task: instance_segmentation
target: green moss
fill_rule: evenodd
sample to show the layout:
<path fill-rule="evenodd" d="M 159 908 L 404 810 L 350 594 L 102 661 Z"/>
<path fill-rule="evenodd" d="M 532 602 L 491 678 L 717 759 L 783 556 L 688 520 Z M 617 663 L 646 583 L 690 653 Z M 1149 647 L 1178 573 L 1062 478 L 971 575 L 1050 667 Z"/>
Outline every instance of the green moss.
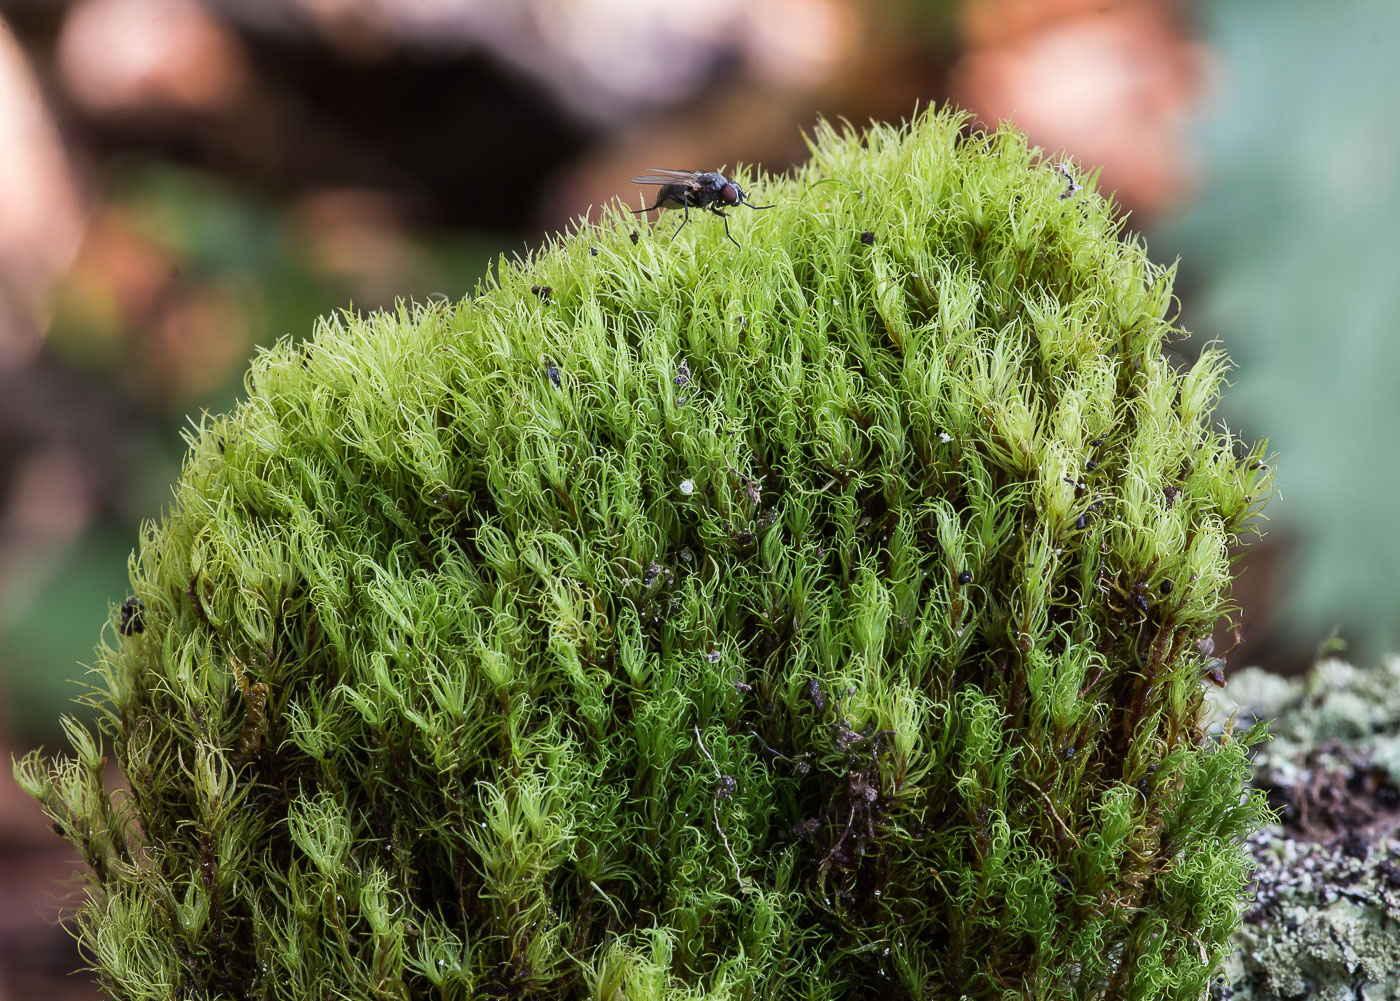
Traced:
<path fill-rule="evenodd" d="M 736 249 L 707 214 L 672 240 L 673 214 L 654 232 L 621 213 L 500 272 L 467 302 L 325 321 L 309 344 L 281 344 L 254 363 L 244 404 L 198 428 L 171 512 L 146 530 L 131 571 L 147 630 L 102 645 L 94 701 L 131 792 L 116 800 L 103 789 L 97 741 L 72 725 L 75 758 L 20 763 L 18 776 L 80 848 L 94 871 L 80 933 L 113 997 L 438 998 L 1197 998 L 1226 949 L 1246 871 L 1241 841 L 1263 812 L 1242 790 L 1246 744 L 1202 735 L 1199 641 L 1221 613 L 1231 547 L 1269 493 L 1269 470 L 1210 421 L 1226 362 L 1212 349 L 1185 373 L 1164 361 L 1172 285 L 1089 188 L 1066 199 L 1066 179 L 1013 131 L 969 135 L 960 116 L 928 113 L 906 128 L 816 135 L 811 163 L 790 180 L 740 178 L 768 213 L 733 212 Z"/>

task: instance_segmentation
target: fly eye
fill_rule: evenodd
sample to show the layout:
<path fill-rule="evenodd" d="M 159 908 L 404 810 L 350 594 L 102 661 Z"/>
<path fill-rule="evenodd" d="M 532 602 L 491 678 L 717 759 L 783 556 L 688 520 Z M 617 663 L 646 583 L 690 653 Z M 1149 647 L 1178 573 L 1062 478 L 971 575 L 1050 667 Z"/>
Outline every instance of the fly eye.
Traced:
<path fill-rule="evenodd" d="M 728 204 L 733 205 L 738 204 L 742 197 L 739 188 L 733 184 L 726 184 L 720 192 L 722 200 Z"/>

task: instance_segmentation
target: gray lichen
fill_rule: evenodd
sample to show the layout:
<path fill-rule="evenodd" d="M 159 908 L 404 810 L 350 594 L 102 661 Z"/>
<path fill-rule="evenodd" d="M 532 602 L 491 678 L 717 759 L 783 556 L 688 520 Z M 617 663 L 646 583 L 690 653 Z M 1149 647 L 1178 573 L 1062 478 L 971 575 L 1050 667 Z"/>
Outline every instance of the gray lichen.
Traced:
<path fill-rule="evenodd" d="M 1248 843 L 1258 868 L 1234 954 L 1226 965 L 1226 980 L 1213 990 L 1212 997 L 1237 1001 L 1383 1001 L 1400 998 L 1400 756 L 1400 657 L 1392 657 L 1379 667 L 1363 670 L 1336 660 L 1322 661 L 1306 679 L 1287 680 L 1253 668 L 1239 673 L 1217 700 L 1217 712 L 1272 720 L 1273 744 L 1261 746 L 1256 753 L 1254 784 L 1266 792 L 1281 821 L 1253 835 Z"/>

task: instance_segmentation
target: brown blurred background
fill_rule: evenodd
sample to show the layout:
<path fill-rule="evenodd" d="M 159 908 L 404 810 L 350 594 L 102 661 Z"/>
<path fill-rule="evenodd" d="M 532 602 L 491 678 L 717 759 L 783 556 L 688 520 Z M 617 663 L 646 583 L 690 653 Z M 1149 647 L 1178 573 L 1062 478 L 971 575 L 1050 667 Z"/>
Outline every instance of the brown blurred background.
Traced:
<path fill-rule="evenodd" d="M 1395 641 L 1397 536 L 1388 512 L 1400 486 L 1393 457 L 1400 407 L 1394 403 L 1397 188 L 1400 142 L 1393 106 L 1400 84 L 1387 53 L 1400 49 L 1400 15 L 1375 0 L 1344 0 L 1321 13 L 1301 0 L 1223 0 L 1208 7 L 1161 0 L 719 0 L 683 7 L 665 0 L 0 0 L 0 752 L 54 740 L 103 621 L 125 594 L 125 566 L 140 520 L 157 515 L 178 472 L 185 422 L 233 403 L 250 353 L 282 336 L 307 337 L 319 314 L 393 306 L 395 299 L 466 295 L 499 254 L 520 254 L 612 197 L 638 198 L 627 177 L 652 166 L 706 169 L 744 162 L 780 172 L 806 155 L 802 134 L 818 117 L 895 120 L 951 100 L 990 124 L 1011 116 L 1040 145 L 1092 166 L 1161 260 L 1185 256 L 1178 290 L 1195 343 L 1219 336 L 1242 367 L 1224 415 L 1248 436 L 1273 435 L 1285 495 L 1238 591 L 1247 645 L 1231 659 L 1296 671 L 1334 630 L 1372 657 Z M 96 997 L 57 915 L 76 890 L 70 855 L 3 770 L 0 774 L 0 999 Z"/>

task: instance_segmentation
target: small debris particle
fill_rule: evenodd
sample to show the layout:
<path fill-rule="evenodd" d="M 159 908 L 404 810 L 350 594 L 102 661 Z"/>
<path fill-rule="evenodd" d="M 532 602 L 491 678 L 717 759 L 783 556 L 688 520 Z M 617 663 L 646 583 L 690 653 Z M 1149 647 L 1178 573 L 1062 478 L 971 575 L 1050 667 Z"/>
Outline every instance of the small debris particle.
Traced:
<path fill-rule="evenodd" d="M 693 495 L 695 487 L 693 480 L 687 479 L 680 482 L 679 488 L 682 494 L 688 496 Z"/>
<path fill-rule="evenodd" d="M 806 691 L 807 696 L 819 714 L 824 714 L 826 709 L 826 703 L 818 680 L 814 678 L 809 681 Z"/>
<path fill-rule="evenodd" d="M 717 649 L 711 649 L 706 654 L 706 660 L 711 663 L 716 663 L 720 661 L 722 657 L 721 651 Z"/>
<path fill-rule="evenodd" d="M 552 287 L 548 286 L 541 286 L 537 285 L 531 287 L 532 293 L 539 297 L 543 303 L 549 303 L 552 295 Z"/>
<path fill-rule="evenodd" d="M 145 606 L 141 599 L 134 596 L 128 596 L 121 607 L 119 631 L 124 637 L 144 632 L 145 627 L 143 614 Z"/>
<path fill-rule="evenodd" d="M 1087 517 L 1084 515 L 1079 515 L 1075 523 L 1076 528 L 1081 530 L 1087 527 Z"/>
<path fill-rule="evenodd" d="M 737 780 L 732 776 L 723 773 L 720 777 L 716 797 L 723 799 L 730 799 L 737 789 Z"/>
<path fill-rule="evenodd" d="M 860 242 L 865 245 L 873 245 L 875 241 L 875 233 L 871 231 L 865 231 L 860 234 Z"/>
<path fill-rule="evenodd" d="M 958 575 L 957 580 L 960 585 L 967 585 L 973 582 L 973 575 L 971 571 L 967 570 L 963 570 Z"/>
<path fill-rule="evenodd" d="M 1178 500 L 1181 495 L 1182 491 L 1179 487 L 1168 487 L 1163 489 L 1164 498 L 1167 506 L 1170 507 Z"/>
<path fill-rule="evenodd" d="M 558 389 L 561 385 L 561 381 L 560 370 L 555 365 L 551 364 L 546 367 L 546 374 L 552 384 Z"/>
<path fill-rule="evenodd" d="M 951 443 L 953 439 L 951 435 L 945 432 L 940 432 L 939 435 L 940 441 L 944 444 Z"/>
<path fill-rule="evenodd" d="M 1070 165 L 1067 161 L 1060 163 L 1057 167 L 1057 171 L 1066 179 L 1068 186 L 1066 190 L 1059 195 L 1060 199 L 1065 200 L 1082 190 L 1082 186 L 1076 180 L 1070 169 Z"/>
<path fill-rule="evenodd" d="M 639 240 L 639 236 L 638 232 L 634 231 L 630 233 L 630 239 L 633 245 L 637 244 Z"/>
<path fill-rule="evenodd" d="M 682 359 L 678 367 L 676 376 L 673 378 L 673 382 L 677 388 L 681 388 L 687 385 L 691 380 L 691 371 L 687 361 Z"/>
<path fill-rule="evenodd" d="M 1091 470 L 1097 469 L 1100 464 L 1098 460 L 1090 459 L 1085 462 L 1086 469 Z"/>
<path fill-rule="evenodd" d="M 590 248 L 590 256 L 596 256 L 600 253 L 598 247 L 594 246 Z"/>
<path fill-rule="evenodd" d="M 1171 593 L 1174 586 L 1172 579 L 1164 579 L 1159 586 L 1159 591 L 1163 596 L 1168 595 Z"/>

